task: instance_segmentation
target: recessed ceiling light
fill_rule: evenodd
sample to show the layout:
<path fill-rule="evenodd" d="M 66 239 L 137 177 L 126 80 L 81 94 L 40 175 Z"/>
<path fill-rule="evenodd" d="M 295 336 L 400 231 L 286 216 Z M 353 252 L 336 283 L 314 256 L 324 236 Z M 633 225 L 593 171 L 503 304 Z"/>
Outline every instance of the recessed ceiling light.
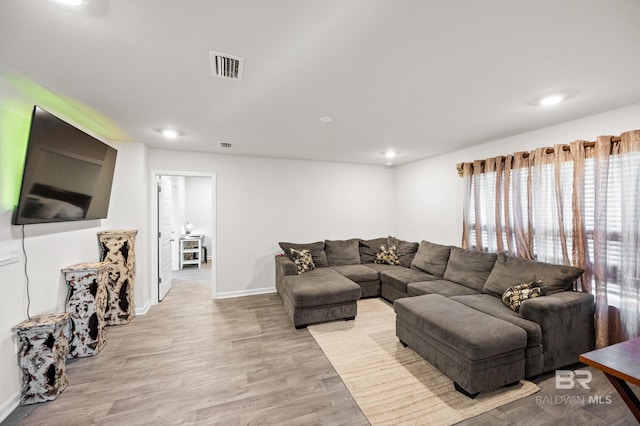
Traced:
<path fill-rule="evenodd" d="M 322 116 L 318 119 L 322 122 L 327 123 L 333 121 L 333 118 L 329 116 Z"/>
<path fill-rule="evenodd" d="M 564 99 L 564 95 L 551 95 L 541 99 L 539 103 L 542 106 L 550 106 L 555 105 L 563 101 Z"/>
<path fill-rule="evenodd" d="M 167 128 L 162 128 L 160 129 L 156 129 L 157 132 L 161 134 L 165 137 L 169 139 L 174 139 L 185 134 L 183 132 L 179 130 Z"/>
<path fill-rule="evenodd" d="M 396 151 L 390 150 L 385 152 L 384 151 L 384 156 L 389 159 L 391 159 L 395 158 L 398 154 L 398 152 Z"/>
<path fill-rule="evenodd" d="M 526 102 L 527 105 L 538 108 L 541 107 L 549 107 L 554 106 L 562 102 L 565 102 L 576 97 L 579 93 L 577 90 L 564 87 L 556 87 L 558 88 L 546 89 L 536 96 Z"/>
<path fill-rule="evenodd" d="M 55 0 L 56 2 L 67 5 L 74 6 L 79 6 L 83 4 L 86 0 Z"/>

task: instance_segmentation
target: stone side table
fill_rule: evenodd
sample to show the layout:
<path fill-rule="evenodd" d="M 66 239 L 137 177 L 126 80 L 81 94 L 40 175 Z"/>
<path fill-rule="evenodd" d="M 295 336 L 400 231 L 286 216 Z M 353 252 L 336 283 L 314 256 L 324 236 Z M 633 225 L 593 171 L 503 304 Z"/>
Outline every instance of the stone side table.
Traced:
<path fill-rule="evenodd" d="M 107 302 L 108 262 L 99 262 L 95 263 L 81 263 L 62 269 L 68 288 L 68 293 L 66 303 L 66 311 L 72 314 L 69 320 L 70 325 L 68 358 L 84 357 L 97 355 L 102 349 L 106 343 L 104 327 L 105 323 L 104 318 Z"/>
<path fill-rule="evenodd" d="M 65 389 L 68 383 L 66 372 L 66 362 L 68 350 L 68 341 L 65 333 L 71 313 L 58 313 L 36 316 L 22 322 L 11 329 L 17 333 L 21 343 L 21 348 L 19 354 L 19 365 L 22 370 L 22 390 L 21 405 L 27 405 L 56 399 L 59 394 Z"/>
<path fill-rule="evenodd" d="M 129 323 L 134 316 L 133 309 L 133 289 L 135 274 L 135 255 L 134 244 L 137 230 L 109 230 L 97 232 L 100 251 L 100 261 L 108 261 L 107 304 L 105 315 L 105 325 L 117 325 Z"/>

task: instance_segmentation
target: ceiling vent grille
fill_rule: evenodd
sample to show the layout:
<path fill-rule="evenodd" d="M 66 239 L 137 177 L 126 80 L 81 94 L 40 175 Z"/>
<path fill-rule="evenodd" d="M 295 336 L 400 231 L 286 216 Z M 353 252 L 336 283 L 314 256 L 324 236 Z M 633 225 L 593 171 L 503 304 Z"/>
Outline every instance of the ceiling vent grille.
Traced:
<path fill-rule="evenodd" d="M 242 77 L 244 58 L 234 56 L 227 54 L 210 51 L 210 62 L 213 76 L 221 78 L 240 81 Z"/>
<path fill-rule="evenodd" d="M 222 148 L 228 149 L 232 148 L 232 144 L 228 142 L 219 142 L 219 147 Z"/>

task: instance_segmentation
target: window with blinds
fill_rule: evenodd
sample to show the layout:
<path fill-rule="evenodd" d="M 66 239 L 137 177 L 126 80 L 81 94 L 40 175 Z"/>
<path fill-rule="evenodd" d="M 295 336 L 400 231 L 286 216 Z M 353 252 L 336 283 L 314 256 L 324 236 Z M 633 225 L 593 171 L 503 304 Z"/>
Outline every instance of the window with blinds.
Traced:
<path fill-rule="evenodd" d="M 498 180 L 495 171 L 472 176 L 469 206 L 468 234 L 471 248 L 486 251 L 499 251 L 498 239 L 502 240 L 504 250 L 516 255 L 514 242 L 507 239 L 514 235 L 516 223 L 520 220 L 522 229 L 528 230 L 531 222 L 531 236 L 533 253 L 536 260 L 559 264 L 564 263 L 558 218 L 561 211 L 563 219 L 562 227 L 566 236 L 566 254 L 572 259 L 574 214 L 579 211 L 573 207 L 573 162 L 569 161 L 561 164 L 560 179 L 557 186 L 553 164 L 530 169 L 515 169 L 508 171 L 511 183 L 507 189 L 504 185 L 504 179 Z M 633 192 L 639 186 L 640 153 L 610 155 L 606 174 L 597 174 L 594 158 L 586 158 L 584 187 L 575 190 L 584 191 L 583 221 L 586 231 L 587 249 L 590 262 L 598 257 L 607 266 L 604 271 L 610 305 L 617 306 L 620 302 L 620 289 L 624 279 L 638 279 L 637 275 L 625 278 L 623 265 L 624 224 L 640 220 L 636 213 L 640 211 L 639 196 Z M 520 207 L 516 209 L 514 198 L 519 192 Z M 636 235 L 626 237 L 632 244 L 639 239 Z M 499 223 L 508 224 L 508 229 L 500 229 Z M 504 202 L 504 191 L 508 191 L 508 203 Z M 595 273 L 590 287 L 595 290 Z M 531 177 L 530 194 L 528 188 L 529 173 Z M 599 177 L 602 181 L 599 186 L 596 181 Z M 519 184 L 519 191 L 514 190 Z"/>

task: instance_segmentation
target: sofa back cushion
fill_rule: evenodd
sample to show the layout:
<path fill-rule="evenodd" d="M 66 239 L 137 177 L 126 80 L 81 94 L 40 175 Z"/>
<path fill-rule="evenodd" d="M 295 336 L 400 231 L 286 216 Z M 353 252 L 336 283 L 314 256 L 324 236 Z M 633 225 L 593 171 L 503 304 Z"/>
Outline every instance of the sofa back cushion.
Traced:
<path fill-rule="evenodd" d="M 325 242 L 323 241 L 317 241 L 319 242 L 307 243 L 300 243 L 280 242 L 279 245 L 283 251 L 286 256 L 293 261 L 294 259 L 290 249 L 292 248 L 299 251 L 306 250 L 310 250 L 313 261 L 316 267 L 321 267 L 328 266 L 327 258 L 324 250 Z"/>
<path fill-rule="evenodd" d="M 436 276 L 442 278 L 446 269 L 450 253 L 451 247 L 437 244 L 426 241 L 422 241 L 419 246 L 415 256 L 412 261 L 410 267 Z"/>
<path fill-rule="evenodd" d="M 443 278 L 446 280 L 455 282 L 482 292 L 485 282 L 491 273 L 497 258 L 497 254 L 474 251 L 463 249 L 456 247 L 452 247 L 446 269 Z M 508 287 L 514 283 L 510 283 Z"/>
<path fill-rule="evenodd" d="M 374 263 L 376 258 L 376 254 L 380 251 L 380 246 L 387 246 L 387 239 L 386 237 L 380 238 L 368 240 L 360 240 L 359 243 L 360 259 L 360 263 L 364 264 L 369 263 Z"/>
<path fill-rule="evenodd" d="M 547 287 L 547 294 L 552 294 L 571 289 L 573 282 L 585 271 L 579 268 L 562 265 L 558 265 L 530 260 L 508 255 L 504 253 L 500 253 L 494 266 L 483 288 L 483 293 L 489 294 L 500 298 L 508 288 L 516 284 L 538 280 L 542 280 L 542 286 Z"/>
<path fill-rule="evenodd" d="M 390 235 L 387 239 L 387 244 L 386 249 L 395 246 L 396 248 L 396 253 L 398 256 L 400 263 L 400 265 L 409 268 L 418 249 L 419 243 L 415 242 L 411 242 L 400 240 Z"/>
<path fill-rule="evenodd" d="M 325 244 L 324 249 L 329 266 L 347 265 L 360 264 L 359 239 L 355 238 L 347 240 L 325 240 Z"/>

